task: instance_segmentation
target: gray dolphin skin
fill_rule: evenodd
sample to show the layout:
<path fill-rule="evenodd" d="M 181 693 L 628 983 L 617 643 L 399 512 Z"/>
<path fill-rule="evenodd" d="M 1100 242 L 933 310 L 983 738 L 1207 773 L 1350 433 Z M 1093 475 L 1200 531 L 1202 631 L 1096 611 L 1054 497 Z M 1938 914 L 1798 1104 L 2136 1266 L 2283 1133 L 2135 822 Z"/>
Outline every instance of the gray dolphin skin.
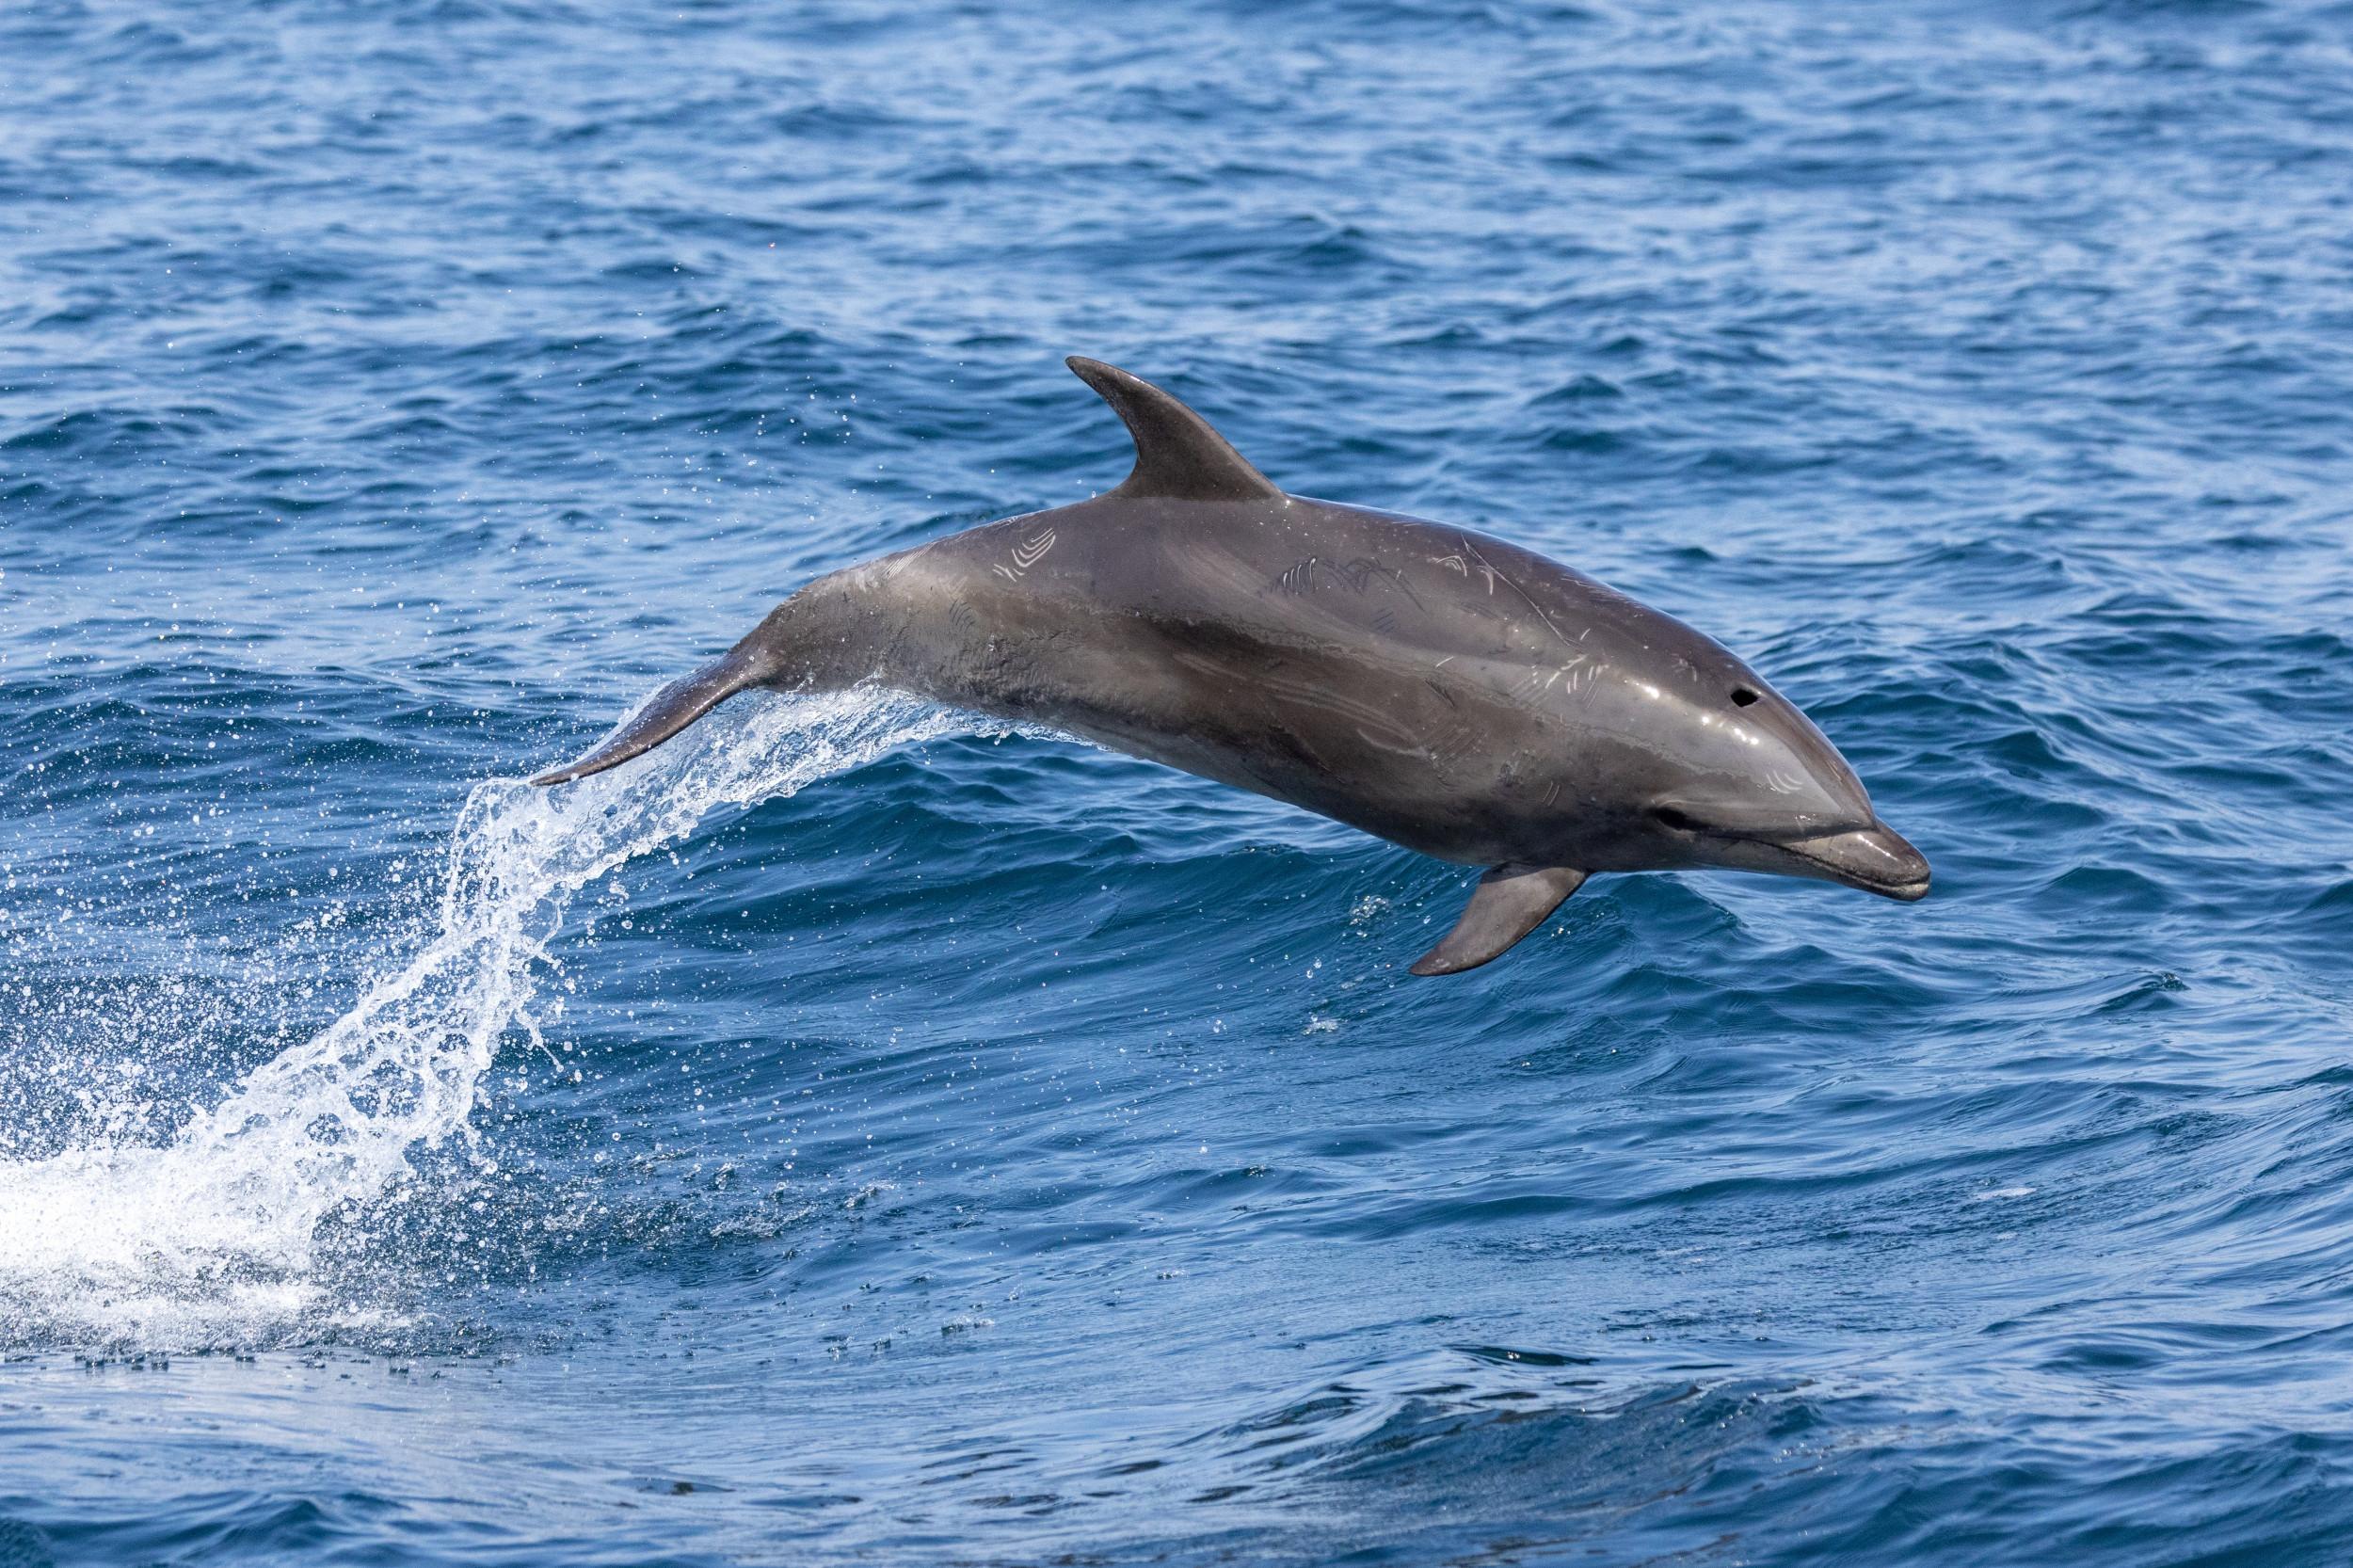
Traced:
<path fill-rule="evenodd" d="M 996 521 L 823 576 L 789 598 L 719 660 L 664 688 L 628 726 L 585 758 L 531 781 L 557 785 L 609 769 L 660 744 L 739 691 L 824 692 L 870 683 L 1000 718 L 1045 724 L 1107 747 L 1298 806 L 1440 860 L 1487 868 L 1458 923 L 1410 972 L 1445 975 L 1487 964 L 1532 931 L 1593 873 L 1716 868 L 1828 880 L 1909 903 L 1928 892 L 1928 861 L 1881 821 L 1846 760 L 1801 712 L 1722 646 L 1589 577 L 1497 538 L 1398 515 L 1285 494 L 1176 398 L 1112 365 L 1074 357 L 1068 366 L 1121 415 L 1137 447 L 1133 471 L 1116 489 L 1072 505 Z"/>

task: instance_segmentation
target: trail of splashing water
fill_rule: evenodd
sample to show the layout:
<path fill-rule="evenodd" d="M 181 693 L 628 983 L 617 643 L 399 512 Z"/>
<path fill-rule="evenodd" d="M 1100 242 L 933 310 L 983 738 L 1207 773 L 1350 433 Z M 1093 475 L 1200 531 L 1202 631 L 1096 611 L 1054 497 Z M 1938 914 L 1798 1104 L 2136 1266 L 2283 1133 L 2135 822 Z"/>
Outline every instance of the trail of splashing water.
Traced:
<path fill-rule="evenodd" d="M 376 983 L 349 1012 L 311 1040 L 262 1064 L 167 1147 L 89 1147 L 0 1169 L 0 1343 L 194 1343 L 286 1334 L 319 1292 L 308 1278 L 314 1230 L 330 1210 L 372 1197 L 408 1170 L 409 1152 L 465 1129 L 478 1081 L 512 1024 L 538 1038 L 528 1012 L 536 973 L 572 893 L 628 860 L 688 835 L 710 810 L 783 796 L 911 743 L 1002 726 L 871 689 L 812 697 L 754 696 L 730 705 L 676 742 L 611 774 L 551 791 L 499 779 L 473 788 L 452 836 L 438 932 L 403 969 Z"/>

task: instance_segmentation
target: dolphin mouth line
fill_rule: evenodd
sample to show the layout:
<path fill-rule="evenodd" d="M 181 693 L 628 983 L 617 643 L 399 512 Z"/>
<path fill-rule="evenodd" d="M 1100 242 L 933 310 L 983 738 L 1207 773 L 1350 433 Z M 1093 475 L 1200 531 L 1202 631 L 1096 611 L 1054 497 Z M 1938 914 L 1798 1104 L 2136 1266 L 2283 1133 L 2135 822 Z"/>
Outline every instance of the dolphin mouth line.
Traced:
<path fill-rule="evenodd" d="M 1868 829 L 1785 842 L 1773 846 L 1829 873 L 1833 880 L 1899 902 L 1917 902 L 1929 893 L 1931 878 L 1927 862 L 1911 844 L 1883 824 L 1876 822 Z M 1883 869 L 1859 854 L 1862 850 L 1891 862 Z"/>
<path fill-rule="evenodd" d="M 1931 877 L 1927 861 L 1913 845 L 1875 818 L 1867 826 L 1794 838 L 1749 834 L 1710 826 L 1672 807 L 1653 809 L 1653 817 L 1673 829 L 1697 838 L 1801 862 L 1807 869 L 1795 874 L 1816 876 L 1902 903 L 1917 902 L 1929 893 Z M 1768 867 L 1752 864 L 1745 869 L 1764 870 Z"/>
<path fill-rule="evenodd" d="M 1925 897 L 1929 889 L 1930 878 L 1925 875 L 1909 879 L 1879 878 L 1858 872 L 1854 867 L 1792 851 L 1796 856 L 1834 873 L 1832 880 L 1900 902 L 1915 902 Z"/>

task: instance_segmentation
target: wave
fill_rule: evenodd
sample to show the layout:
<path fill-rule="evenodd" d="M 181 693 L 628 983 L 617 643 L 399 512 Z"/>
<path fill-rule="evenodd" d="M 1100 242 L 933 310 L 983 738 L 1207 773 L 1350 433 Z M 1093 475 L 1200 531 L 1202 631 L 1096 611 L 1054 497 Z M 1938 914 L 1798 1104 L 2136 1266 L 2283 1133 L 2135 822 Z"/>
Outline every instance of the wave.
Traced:
<path fill-rule="evenodd" d="M 554 1061 L 533 1006 L 572 894 L 631 860 L 689 835 L 711 811 L 782 797 L 913 743 L 990 728 L 975 716 L 871 689 L 809 697 L 758 696 L 730 706 L 641 761 L 562 790 L 536 790 L 515 779 L 488 780 L 472 789 L 449 840 L 437 922 L 413 957 L 368 986 L 355 1006 L 313 1037 L 260 1065 L 162 1147 L 89 1142 L 45 1159 L 0 1163 L 0 1316 L 8 1342 L 255 1343 L 316 1317 L 326 1288 L 314 1275 L 314 1234 L 325 1218 L 363 1205 L 410 1171 L 413 1151 L 476 1136 L 469 1122 L 480 1080 L 511 1033 Z"/>

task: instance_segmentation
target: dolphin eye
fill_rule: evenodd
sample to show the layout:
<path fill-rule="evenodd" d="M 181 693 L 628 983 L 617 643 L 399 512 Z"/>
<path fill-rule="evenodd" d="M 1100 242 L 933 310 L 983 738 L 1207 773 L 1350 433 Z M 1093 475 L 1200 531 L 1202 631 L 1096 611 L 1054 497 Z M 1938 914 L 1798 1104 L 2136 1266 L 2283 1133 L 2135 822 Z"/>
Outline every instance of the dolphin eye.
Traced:
<path fill-rule="evenodd" d="M 1760 699 L 1757 693 L 1746 687 L 1736 687 L 1730 694 L 1732 701 L 1737 706 L 1746 707 L 1755 703 Z"/>
<path fill-rule="evenodd" d="M 1698 831 L 1700 826 L 1697 821 L 1685 813 L 1672 807 L 1655 808 L 1651 814 L 1657 822 L 1670 828 L 1684 831 Z"/>

